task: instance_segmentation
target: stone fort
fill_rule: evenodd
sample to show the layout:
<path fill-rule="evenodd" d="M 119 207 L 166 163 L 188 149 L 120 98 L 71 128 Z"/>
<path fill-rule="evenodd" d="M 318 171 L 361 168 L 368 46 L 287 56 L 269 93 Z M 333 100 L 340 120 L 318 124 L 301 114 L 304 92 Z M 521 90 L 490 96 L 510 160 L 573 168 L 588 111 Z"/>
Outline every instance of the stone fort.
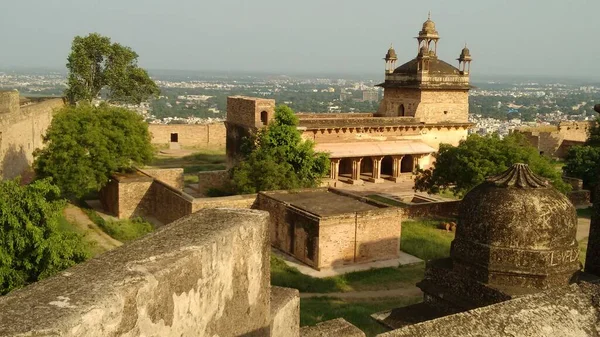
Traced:
<path fill-rule="evenodd" d="M 329 153 L 331 161 L 329 184 L 335 186 L 342 184 L 362 184 L 366 181 L 379 184 L 385 180 L 397 182 L 412 180 L 412 175 L 416 167 L 429 168 L 434 160 L 432 154 L 438 150 L 440 142 L 456 145 L 467 136 L 467 131 L 472 125 L 468 120 L 469 71 L 472 59 L 469 49 L 465 47 L 458 58 L 458 68 L 438 59 L 437 49 L 440 38 L 433 20 L 427 19 L 417 37 L 417 57 L 396 68 L 397 52 L 391 47 L 385 55 L 385 81 L 377 86 L 384 88 L 384 96 L 376 113 L 298 113 L 300 130 L 303 138 L 315 142 L 317 150 Z M 268 124 L 274 118 L 275 100 L 235 96 L 228 98 L 226 127 L 227 131 L 226 150 L 231 164 L 237 160 L 242 138 Z"/>

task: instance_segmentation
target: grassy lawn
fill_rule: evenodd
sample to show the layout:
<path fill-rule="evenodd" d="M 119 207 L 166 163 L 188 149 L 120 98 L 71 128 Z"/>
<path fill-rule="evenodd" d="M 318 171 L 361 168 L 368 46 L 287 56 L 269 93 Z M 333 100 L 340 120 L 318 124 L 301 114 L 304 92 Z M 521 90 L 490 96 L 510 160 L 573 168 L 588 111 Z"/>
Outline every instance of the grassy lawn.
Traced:
<path fill-rule="evenodd" d="M 423 278 L 424 268 L 424 263 L 394 268 L 382 268 L 350 273 L 338 276 L 323 278 L 315 278 L 301 273 L 295 268 L 289 266 L 279 257 L 271 255 L 271 284 L 284 287 L 295 288 L 302 292 L 312 292 L 319 293 L 376 290 L 397 289 L 412 286 L 417 282 Z"/>
<path fill-rule="evenodd" d="M 137 217 L 137 218 L 114 221 L 106 221 L 93 210 L 91 209 L 83 209 L 84 211 L 93 222 L 107 234 L 118 241 L 125 242 L 131 241 L 151 232 L 154 230 L 154 226 L 150 223 L 145 221 L 141 218 Z"/>
<path fill-rule="evenodd" d="M 341 317 L 353 324 L 363 331 L 367 336 L 371 336 L 388 331 L 388 330 L 371 318 L 370 315 L 377 312 L 387 310 L 420 302 L 423 299 L 420 296 L 407 298 L 363 300 L 357 301 L 348 301 L 335 298 L 322 297 L 320 298 L 309 298 L 301 299 L 300 305 L 301 309 L 300 316 L 301 326 L 312 325 L 324 321 Z"/>
<path fill-rule="evenodd" d="M 587 208 L 583 208 L 577 209 L 577 216 L 582 218 L 591 219 L 591 216 L 593 212 L 593 207 L 589 207 Z"/>
<path fill-rule="evenodd" d="M 91 257 L 94 257 L 104 252 L 106 250 L 97 245 L 95 241 L 90 240 L 87 234 L 76 226 L 67 220 L 64 215 L 61 215 L 59 219 L 58 228 L 60 231 L 69 232 L 73 232 L 78 234 L 82 236 L 83 240 L 87 245 L 87 249 L 89 252 Z"/>
<path fill-rule="evenodd" d="M 175 157 L 165 156 L 158 154 L 149 165 L 150 166 L 160 168 L 184 168 L 184 174 L 188 175 L 204 171 L 222 170 L 226 169 L 226 157 L 224 151 L 220 151 L 202 150 L 204 151 L 181 157 Z"/>
<path fill-rule="evenodd" d="M 580 259 L 581 263 L 585 266 L 586 254 L 587 251 L 588 239 L 586 238 L 580 241 L 579 240 Z"/>
<path fill-rule="evenodd" d="M 439 224 L 443 221 L 439 220 L 428 220 L 410 221 L 402 221 L 401 250 L 425 260 L 448 257 L 450 252 L 450 246 L 451 242 L 454 238 L 454 233 L 439 229 Z"/>

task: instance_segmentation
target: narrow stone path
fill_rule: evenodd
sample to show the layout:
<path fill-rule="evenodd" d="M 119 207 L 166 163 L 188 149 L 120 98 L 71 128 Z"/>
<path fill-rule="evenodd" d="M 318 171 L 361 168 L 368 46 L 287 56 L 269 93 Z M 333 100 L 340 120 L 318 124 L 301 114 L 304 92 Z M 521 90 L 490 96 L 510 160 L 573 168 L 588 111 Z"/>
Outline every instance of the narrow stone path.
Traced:
<path fill-rule="evenodd" d="M 333 297 L 343 299 L 362 299 L 375 298 L 398 297 L 409 297 L 418 296 L 422 295 L 422 291 L 414 285 L 410 287 L 397 289 L 383 290 L 367 291 L 345 292 L 319 293 L 300 293 L 301 298 L 329 297 Z"/>
<path fill-rule="evenodd" d="M 89 218 L 80 208 L 68 203 L 64 211 L 65 218 L 85 236 L 85 240 L 96 243 L 98 252 L 103 252 L 121 246 L 121 242 L 111 237 L 103 231 L 92 221 Z"/>
<path fill-rule="evenodd" d="M 579 217 L 578 218 L 578 226 L 577 230 L 576 239 L 579 241 L 588 237 L 589 235 L 590 223 L 590 219 Z"/>

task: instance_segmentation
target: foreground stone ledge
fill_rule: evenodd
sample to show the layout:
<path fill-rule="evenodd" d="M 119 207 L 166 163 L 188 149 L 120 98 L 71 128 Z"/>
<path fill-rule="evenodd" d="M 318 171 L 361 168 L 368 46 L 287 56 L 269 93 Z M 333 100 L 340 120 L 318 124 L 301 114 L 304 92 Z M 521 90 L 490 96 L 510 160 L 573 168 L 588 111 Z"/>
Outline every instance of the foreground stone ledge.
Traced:
<path fill-rule="evenodd" d="M 263 336 L 269 334 L 269 281 L 268 213 L 259 211 L 232 209 L 204 210 L 181 219 L 151 234 L 63 272 L 59 275 L 39 282 L 0 298 L 0 336 L 241 336 Z"/>
<path fill-rule="evenodd" d="M 299 291 L 296 289 L 272 286 L 270 299 L 271 305 L 270 311 L 271 317 L 271 328 L 270 326 L 271 337 L 285 336 L 286 337 L 298 337 L 300 328 L 300 302 Z"/>
<path fill-rule="evenodd" d="M 359 329 L 353 325 L 342 318 L 338 318 L 320 323 L 314 326 L 310 326 L 302 327 L 300 331 L 300 337 L 338 337 L 342 336 L 347 337 L 365 337 L 365 334 Z"/>

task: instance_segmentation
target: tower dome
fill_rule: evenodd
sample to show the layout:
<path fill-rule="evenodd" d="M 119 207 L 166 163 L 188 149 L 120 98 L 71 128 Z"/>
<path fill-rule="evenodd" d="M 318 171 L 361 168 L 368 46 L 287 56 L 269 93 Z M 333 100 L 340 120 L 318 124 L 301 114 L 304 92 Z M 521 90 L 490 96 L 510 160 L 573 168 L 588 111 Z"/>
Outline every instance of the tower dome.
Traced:
<path fill-rule="evenodd" d="M 397 55 L 393 46 L 390 46 L 390 47 L 387 52 L 385 58 L 387 60 L 397 60 Z"/>
<path fill-rule="evenodd" d="M 544 289 L 555 286 L 565 285 L 574 280 L 580 268 L 578 244 L 576 240 L 577 220 L 575 209 L 567 197 L 533 174 L 526 164 L 515 164 L 507 171 L 497 176 L 491 177 L 471 190 L 464 198 L 460 207 L 457 233 L 452 245 L 451 254 L 454 269 L 459 273 L 471 276 L 478 281 L 501 287 L 519 287 Z"/>

